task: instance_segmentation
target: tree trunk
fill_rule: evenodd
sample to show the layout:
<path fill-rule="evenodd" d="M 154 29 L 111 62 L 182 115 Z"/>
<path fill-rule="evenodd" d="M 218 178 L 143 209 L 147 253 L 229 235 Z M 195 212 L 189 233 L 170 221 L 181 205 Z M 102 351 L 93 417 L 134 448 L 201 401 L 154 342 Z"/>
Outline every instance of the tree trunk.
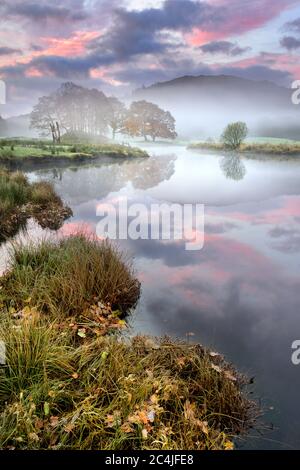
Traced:
<path fill-rule="evenodd" d="M 50 127 L 52 136 L 53 144 L 57 143 L 56 142 L 56 137 L 55 128 L 54 124 L 50 123 Z"/>
<path fill-rule="evenodd" d="M 60 123 L 56 122 L 56 127 L 57 133 L 56 138 L 58 143 L 62 142 L 61 141 L 61 136 L 59 124 Z"/>

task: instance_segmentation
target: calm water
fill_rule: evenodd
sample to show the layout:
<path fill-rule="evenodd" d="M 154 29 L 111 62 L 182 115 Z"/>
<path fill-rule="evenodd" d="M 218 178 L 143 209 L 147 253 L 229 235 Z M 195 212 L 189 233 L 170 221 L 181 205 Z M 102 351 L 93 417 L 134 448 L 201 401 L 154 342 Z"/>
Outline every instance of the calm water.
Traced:
<path fill-rule="evenodd" d="M 299 403 L 300 367 L 291 364 L 291 343 L 300 336 L 300 162 L 268 162 L 249 160 L 241 162 L 235 158 L 196 154 L 181 147 L 146 147 L 152 156 L 148 161 L 108 162 L 91 166 L 47 170 L 29 174 L 32 179 L 49 179 L 53 181 L 58 192 L 73 209 L 74 215 L 63 227 L 63 233 L 71 233 L 84 224 L 86 230 L 94 231 L 99 219 L 96 214 L 97 205 L 118 200 L 124 196 L 135 202 L 156 202 L 205 203 L 205 247 L 199 252 L 186 252 L 184 243 L 141 240 L 121 243 L 134 257 L 135 266 L 143 286 L 142 296 L 132 320 L 133 331 L 158 335 L 167 334 L 200 342 L 221 352 L 241 370 L 255 379 L 254 396 L 259 398 L 265 411 L 264 421 L 267 426 L 274 425 L 274 431 L 255 432 L 241 447 L 268 448 L 300 448 L 300 408 Z"/>

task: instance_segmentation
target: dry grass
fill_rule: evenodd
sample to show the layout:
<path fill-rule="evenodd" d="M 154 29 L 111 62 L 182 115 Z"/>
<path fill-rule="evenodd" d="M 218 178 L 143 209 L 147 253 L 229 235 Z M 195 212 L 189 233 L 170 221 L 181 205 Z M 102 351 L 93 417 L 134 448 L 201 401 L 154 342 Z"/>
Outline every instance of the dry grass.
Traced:
<path fill-rule="evenodd" d="M 275 155 L 290 156 L 300 156 L 300 143 L 266 143 L 244 143 L 235 151 L 242 153 L 251 154 L 266 155 L 270 155 L 277 156 Z M 224 151 L 228 150 L 224 144 L 219 142 L 198 142 L 198 143 L 189 144 L 188 148 L 197 150 Z"/>
<path fill-rule="evenodd" d="M 6 449 L 100 449 L 122 450 L 143 449 L 233 449 L 232 439 L 246 432 L 253 421 L 255 408 L 242 392 L 244 382 L 223 359 L 199 347 L 173 341 L 167 338 L 157 340 L 142 336 L 126 341 L 114 336 L 97 338 L 93 340 L 81 339 L 80 345 L 74 345 L 71 328 L 58 334 L 54 324 L 32 318 L 15 325 L 9 320 L 5 321 L 0 331 L 0 338 L 5 340 L 7 348 L 7 364 L 1 371 L 2 377 L 0 388 L 0 447 Z"/>
<path fill-rule="evenodd" d="M 37 245 L 14 244 L 9 273 L 1 280 L 2 294 L 14 307 L 23 308 L 28 298 L 41 312 L 56 316 L 74 316 L 82 314 L 89 306 L 98 302 L 108 303 L 115 309 L 125 312 L 136 303 L 139 296 L 140 284 L 134 277 L 130 264 L 113 246 L 106 242 L 100 243 L 95 239 L 88 239 L 82 235 L 77 235 L 66 239 L 55 241 L 43 241 Z"/>

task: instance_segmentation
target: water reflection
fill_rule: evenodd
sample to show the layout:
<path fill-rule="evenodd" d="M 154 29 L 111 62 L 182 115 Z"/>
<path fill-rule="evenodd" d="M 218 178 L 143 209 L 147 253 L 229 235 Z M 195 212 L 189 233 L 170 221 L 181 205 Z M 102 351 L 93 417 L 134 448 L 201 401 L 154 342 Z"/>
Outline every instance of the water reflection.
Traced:
<path fill-rule="evenodd" d="M 180 148 L 159 149 L 159 155 L 145 161 L 109 162 L 98 165 L 64 169 L 53 180 L 58 192 L 73 209 L 74 217 L 64 225 L 63 232 L 69 235 L 85 224 L 86 230 L 94 232 L 98 219 L 96 215 L 96 205 L 124 197 L 147 204 L 153 201 L 196 202 L 205 203 L 205 248 L 198 252 L 187 252 L 182 241 L 169 242 L 156 240 L 123 241 L 119 244 L 135 257 L 135 265 L 142 284 L 142 296 L 133 320 L 133 332 L 168 334 L 185 338 L 190 331 L 194 334 L 193 339 L 222 352 L 243 371 L 255 378 L 255 395 L 261 397 L 265 412 L 265 421 L 274 423 L 275 430 L 247 442 L 246 446 L 258 448 L 300 448 L 299 428 L 300 414 L 298 399 L 300 384 L 300 368 L 291 364 L 291 343 L 300 336 L 300 281 L 299 277 L 300 261 L 299 251 L 300 215 L 300 162 L 242 161 L 229 158 L 220 167 L 220 158 L 212 155 L 198 155 Z M 54 178 L 50 170 L 31 174 L 30 178 Z M 150 152 L 158 152 L 157 147 Z"/>
<path fill-rule="evenodd" d="M 241 161 L 241 156 L 235 153 L 231 153 L 225 156 L 224 156 L 220 162 L 220 166 L 226 178 L 233 179 L 231 180 L 239 181 L 243 179 L 245 177 L 246 173 L 246 168 L 245 164 Z"/>

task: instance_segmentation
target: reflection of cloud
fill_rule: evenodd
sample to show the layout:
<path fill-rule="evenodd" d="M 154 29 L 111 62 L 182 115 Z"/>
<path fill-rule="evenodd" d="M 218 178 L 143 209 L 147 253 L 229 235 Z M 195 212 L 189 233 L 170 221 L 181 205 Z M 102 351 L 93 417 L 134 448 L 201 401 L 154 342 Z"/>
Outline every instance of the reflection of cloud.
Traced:
<path fill-rule="evenodd" d="M 300 251 L 300 234 L 299 229 L 276 226 L 272 229 L 269 232 L 270 237 L 277 240 L 276 242 L 272 242 L 271 246 L 275 249 L 282 252 L 287 253 L 292 252 L 292 253 Z"/>

